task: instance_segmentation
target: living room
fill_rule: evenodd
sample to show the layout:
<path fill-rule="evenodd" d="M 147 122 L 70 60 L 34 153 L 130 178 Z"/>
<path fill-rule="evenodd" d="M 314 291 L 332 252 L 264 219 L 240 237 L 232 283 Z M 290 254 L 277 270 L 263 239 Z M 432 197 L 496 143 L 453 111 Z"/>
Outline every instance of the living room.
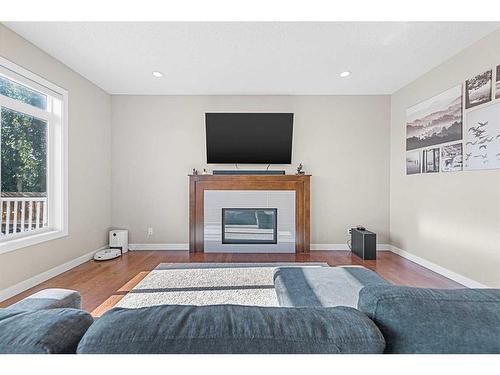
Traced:
<path fill-rule="evenodd" d="M 170 20 L 134 18 L 125 13 L 117 19 L 108 14 L 99 19 L 62 12 L 59 16 L 22 17 L 15 9 L 0 21 L 1 194 L 0 201 L 0 354 L 72 353 L 81 354 L 500 354 L 500 242 L 494 237 L 500 227 L 500 22 L 459 15 L 451 22 L 414 20 L 396 13 L 393 20 L 351 17 L 348 22 L 316 16 L 306 20 L 293 17 L 265 19 L 256 15 Z M 61 338 L 61 327 L 70 331 Z"/>

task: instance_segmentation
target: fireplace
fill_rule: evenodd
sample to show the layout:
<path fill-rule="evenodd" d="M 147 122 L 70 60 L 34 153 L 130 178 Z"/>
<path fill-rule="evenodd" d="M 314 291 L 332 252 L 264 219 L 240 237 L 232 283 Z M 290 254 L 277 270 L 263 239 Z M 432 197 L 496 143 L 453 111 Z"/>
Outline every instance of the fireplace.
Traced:
<path fill-rule="evenodd" d="M 222 208 L 222 244 L 277 244 L 277 208 Z"/>
<path fill-rule="evenodd" d="M 221 253 L 308 253 L 310 236 L 310 175 L 190 175 L 190 204 L 189 208 L 190 230 L 190 252 Z"/>

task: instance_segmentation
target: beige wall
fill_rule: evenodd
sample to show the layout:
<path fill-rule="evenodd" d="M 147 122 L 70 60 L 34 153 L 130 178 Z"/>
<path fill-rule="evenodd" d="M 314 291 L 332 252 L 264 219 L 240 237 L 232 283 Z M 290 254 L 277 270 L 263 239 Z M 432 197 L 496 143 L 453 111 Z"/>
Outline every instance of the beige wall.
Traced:
<path fill-rule="evenodd" d="M 0 255 L 0 290 L 6 288 L 99 248 L 107 243 L 107 231 L 111 224 L 110 185 L 111 166 L 110 161 L 111 126 L 110 128 L 111 110 L 110 96 L 105 92 L 5 27 L 0 24 L 0 55 L 58 85 L 69 91 L 69 236 L 37 245 L 6 253 Z"/>
<path fill-rule="evenodd" d="M 378 233 L 378 243 L 388 243 L 389 213 L 389 136 L 390 98 L 386 96 L 112 96 L 112 221 L 114 226 L 130 229 L 130 243 L 188 243 L 188 174 L 193 167 L 201 170 L 206 165 L 205 146 L 204 113 L 208 111 L 276 111 L 295 112 L 293 156 L 293 166 L 285 166 L 291 173 L 299 162 L 304 162 L 306 171 L 312 173 L 312 206 L 311 243 L 316 244 L 345 244 L 347 227 L 362 224 Z M 154 227 L 154 235 L 147 238 L 147 226 Z"/>
<path fill-rule="evenodd" d="M 464 81 L 468 78 L 500 64 L 500 30 L 488 36 L 394 94 L 391 99 L 391 171 L 390 234 L 392 244 L 397 247 L 473 280 L 492 287 L 500 287 L 500 185 L 500 170 L 474 171 L 405 176 L 405 112 L 407 108 Z"/>

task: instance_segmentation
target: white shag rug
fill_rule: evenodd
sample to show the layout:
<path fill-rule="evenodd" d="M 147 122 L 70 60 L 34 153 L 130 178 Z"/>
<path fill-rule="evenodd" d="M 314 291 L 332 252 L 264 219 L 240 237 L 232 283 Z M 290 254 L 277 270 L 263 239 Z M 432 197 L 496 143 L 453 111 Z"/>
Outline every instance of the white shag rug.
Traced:
<path fill-rule="evenodd" d="M 282 266 L 294 266 L 309 267 L 328 266 L 328 263 L 161 263 L 117 303 L 115 307 L 136 308 L 163 304 L 178 305 L 202 305 L 229 304 L 263 306 L 279 306 L 273 284 L 273 272 L 275 268 Z"/>

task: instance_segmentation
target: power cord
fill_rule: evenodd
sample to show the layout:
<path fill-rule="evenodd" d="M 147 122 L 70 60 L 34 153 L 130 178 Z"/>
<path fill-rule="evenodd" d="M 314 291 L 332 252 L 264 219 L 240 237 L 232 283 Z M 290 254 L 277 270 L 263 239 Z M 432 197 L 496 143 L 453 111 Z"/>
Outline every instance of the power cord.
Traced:
<path fill-rule="evenodd" d="M 268 164 L 267 169 L 266 167 L 266 171 L 270 169 L 269 168 L 271 164 Z"/>

